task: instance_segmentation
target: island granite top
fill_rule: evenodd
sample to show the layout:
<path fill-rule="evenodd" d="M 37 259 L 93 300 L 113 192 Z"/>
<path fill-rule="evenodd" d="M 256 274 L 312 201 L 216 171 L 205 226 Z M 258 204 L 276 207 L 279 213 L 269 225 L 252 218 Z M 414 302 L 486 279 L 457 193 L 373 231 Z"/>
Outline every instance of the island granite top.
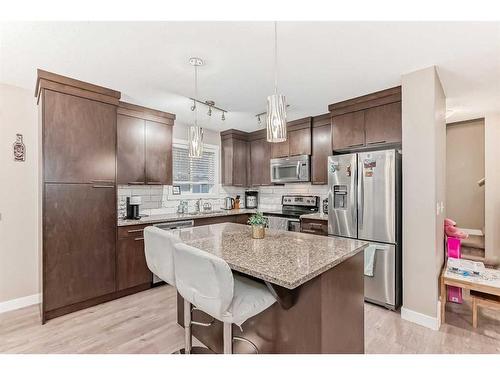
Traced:
<path fill-rule="evenodd" d="M 183 243 L 211 253 L 225 260 L 229 265 L 231 269 L 289 289 L 294 289 L 339 264 L 363 250 L 369 244 L 362 241 L 338 237 L 321 236 L 297 232 L 266 229 L 265 239 L 253 239 L 251 236 L 252 226 L 232 223 L 224 223 L 174 230 L 173 233 L 180 238 Z"/>
<path fill-rule="evenodd" d="M 179 214 L 180 213 L 161 214 L 146 216 L 138 220 L 120 219 L 118 221 L 117 226 L 121 227 L 122 226 L 149 224 L 164 222 L 168 222 L 184 220 L 202 219 L 205 218 L 214 217 L 229 216 L 245 214 L 252 214 L 256 212 L 256 209 L 233 209 L 231 210 L 209 211 L 208 212 Z"/>

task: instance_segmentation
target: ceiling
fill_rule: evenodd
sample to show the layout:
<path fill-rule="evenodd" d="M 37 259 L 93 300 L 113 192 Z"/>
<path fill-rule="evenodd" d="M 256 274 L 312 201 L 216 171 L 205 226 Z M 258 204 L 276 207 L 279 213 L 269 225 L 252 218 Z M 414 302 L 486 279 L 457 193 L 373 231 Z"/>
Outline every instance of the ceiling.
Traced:
<path fill-rule="evenodd" d="M 199 99 L 214 100 L 217 105 L 229 111 L 225 122 L 221 121 L 220 115 L 206 116 L 206 109 L 201 109 L 199 116 L 202 126 L 216 130 L 234 128 L 245 130 L 259 129 L 254 115 L 265 110 L 266 97 L 273 92 L 273 22 L 32 22 L 30 23 L 0 23 L 0 82 L 35 90 L 36 67 L 121 91 L 123 100 L 174 113 L 180 123 L 189 123 L 193 118 L 188 97 L 194 95 L 194 73 L 187 60 L 192 56 L 202 57 L 206 63 L 199 71 Z M 285 94 L 289 103 L 288 120 L 326 113 L 328 104 L 399 85 L 403 74 L 433 65 L 437 66 L 447 98 L 450 122 L 479 117 L 490 111 L 498 111 L 500 100 L 500 23 L 462 22 L 280 22 L 278 26 L 279 92 Z"/>

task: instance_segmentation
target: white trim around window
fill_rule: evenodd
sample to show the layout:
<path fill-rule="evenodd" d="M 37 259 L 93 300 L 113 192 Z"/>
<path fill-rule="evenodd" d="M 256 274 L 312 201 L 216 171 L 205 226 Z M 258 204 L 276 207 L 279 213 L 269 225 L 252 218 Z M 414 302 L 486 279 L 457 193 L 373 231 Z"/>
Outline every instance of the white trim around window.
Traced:
<path fill-rule="evenodd" d="M 173 187 L 180 184 L 175 180 L 175 176 L 174 165 L 173 168 L 173 180 L 172 186 L 169 186 L 168 191 L 167 200 L 178 200 L 207 199 L 215 199 L 220 198 L 220 193 L 219 189 L 220 185 L 220 147 L 217 145 L 203 143 L 204 150 L 213 152 L 215 156 L 214 161 L 214 181 L 213 186 L 210 193 L 187 193 L 183 192 L 181 195 L 173 195 L 172 192 Z M 188 149 L 188 143 L 186 140 L 173 138 L 173 148 L 178 147 Z M 191 182 L 191 184 L 202 184 L 203 182 L 199 181 L 197 182 Z"/>

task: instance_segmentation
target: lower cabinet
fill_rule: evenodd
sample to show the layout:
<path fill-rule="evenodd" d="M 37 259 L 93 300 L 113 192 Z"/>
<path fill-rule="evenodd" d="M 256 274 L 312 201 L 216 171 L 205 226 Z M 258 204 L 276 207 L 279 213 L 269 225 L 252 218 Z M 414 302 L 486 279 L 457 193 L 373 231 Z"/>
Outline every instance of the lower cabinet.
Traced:
<path fill-rule="evenodd" d="M 328 222 L 324 220 L 305 219 L 301 219 L 301 232 L 319 235 L 327 236 L 328 234 Z"/>
<path fill-rule="evenodd" d="M 121 239 L 118 240 L 117 247 L 117 259 L 116 263 L 117 275 L 117 289 L 122 290 L 143 284 L 152 282 L 152 275 L 146 263 L 144 248 L 144 240 L 141 232 L 140 236 Z"/>
<path fill-rule="evenodd" d="M 250 214 L 238 214 L 240 215 L 221 216 L 204 218 L 194 219 L 194 226 L 211 225 L 211 224 L 228 223 L 228 222 L 232 223 L 247 224 Z"/>
<path fill-rule="evenodd" d="M 43 239 L 43 300 L 42 304 L 44 316 L 47 312 L 63 308 L 115 292 L 116 203 L 116 194 L 114 185 L 68 184 L 48 184 L 44 186 Z"/>

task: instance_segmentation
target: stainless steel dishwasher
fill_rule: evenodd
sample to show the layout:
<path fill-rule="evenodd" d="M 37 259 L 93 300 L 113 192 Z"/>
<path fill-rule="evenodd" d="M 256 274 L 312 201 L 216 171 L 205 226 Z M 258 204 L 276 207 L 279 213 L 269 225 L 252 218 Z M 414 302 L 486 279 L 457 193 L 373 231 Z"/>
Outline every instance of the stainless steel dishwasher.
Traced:
<path fill-rule="evenodd" d="M 184 220 L 180 221 L 166 222 L 163 223 L 153 224 L 153 226 L 157 227 L 164 230 L 169 230 L 180 229 L 194 226 L 194 221 L 192 220 Z M 154 286 L 163 282 L 159 277 L 154 274 L 153 275 L 153 286 Z"/>

